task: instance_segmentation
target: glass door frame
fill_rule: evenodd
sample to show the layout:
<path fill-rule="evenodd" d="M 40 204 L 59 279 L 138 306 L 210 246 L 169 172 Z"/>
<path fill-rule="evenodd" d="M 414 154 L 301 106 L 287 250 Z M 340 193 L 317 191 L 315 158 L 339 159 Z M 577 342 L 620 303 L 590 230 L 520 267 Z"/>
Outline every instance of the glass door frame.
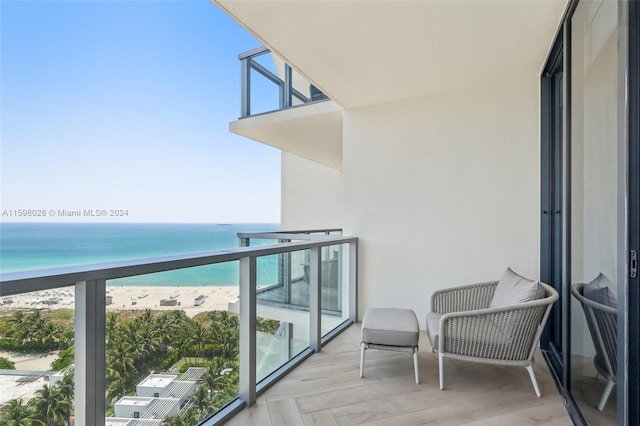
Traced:
<path fill-rule="evenodd" d="M 570 289 L 571 229 L 571 181 L 571 126 L 571 19 L 580 0 L 570 0 L 541 75 L 541 188 L 540 233 L 540 279 L 551 281 L 558 257 L 552 255 L 561 249 L 562 283 L 553 283 L 560 294 L 560 318 L 551 316 L 541 340 L 542 352 L 574 424 L 587 424 L 571 394 L 570 359 L 571 323 Z M 619 148 L 625 161 L 619 167 L 618 191 L 625 204 L 621 209 L 618 227 L 620 258 L 618 262 L 619 277 L 624 277 L 618 288 L 618 301 L 625 301 L 619 308 L 618 366 L 617 397 L 618 425 L 640 425 L 640 352 L 640 279 L 630 274 L 632 250 L 639 254 L 640 240 L 640 2 L 618 0 L 618 104 L 619 117 L 618 122 Z M 561 63 L 564 76 L 562 95 L 562 141 L 554 140 L 554 109 L 557 105 L 553 91 L 553 79 Z M 552 197 L 557 190 L 562 192 L 562 229 L 552 226 Z M 553 156 L 553 143 L 562 143 L 562 169 L 560 182 L 552 178 Z M 553 340 L 558 333 L 562 342 L 559 348 Z"/>
<path fill-rule="evenodd" d="M 624 296 L 626 301 L 624 318 L 620 318 L 618 328 L 624 330 L 624 340 L 619 342 L 618 351 L 625 357 L 617 362 L 624 367 L 624 379 L 618 381 L 618 414 L 622 424 L 640 425 L 640 408 L 638 402 L 640 398 L 640 279 L 637 271 L 634 276 L 631 272 L 631 252 L 640 253 L 640 242 L 640 1 L 625 1 L 620 4 L 619 20 L 620 24 L 619 55 L 619 80 L 626 83 L 619 85 L 619 109 L 625 113 L 618 124 L 628 158 L 626 174 L 619 177 L 626 186 L 627 209 L 625 261 L 620 267 L 626 278 L 626 284 L 620 291 L 618 297 Z M 638 270 L 637 260 L 634 267 Z"/>
<path fill-rule="evenodd" d="M 558 131 L 558 126 L 563 129 L 564 115 L 558 123 L 560 114 L 557 109 L 561 103 L 566 108 L 564 76 L 562 80 L 562 89 L 558 91 L 558 73 L 564 74 L 563 53 L 563 43 L 558 39 L 554 44 L 541 78 L 541 123 L 541 182 L 540 243 L 541 247 L 540 260 L 540 280 L 554 287 L 559 293 L 559 301 L 554 308 L 541 338 L 546 358 L 557 381 L 564 383 L 564 378 L 560 377 L 565 369 L 566 361 L 563 355 L 567 351 L 563 346 L 562 336 L 567 334 L 567 326 L 563 320 L 562 314 L 567 296 L 563 290 L 562 280 L 558 278 L 558 272 L 562 273 L 562 265 L 563 247 L 562 224 L 558 227 L 555 218 L 557 208 L 564 213 L 564 205 L 557 205 L 558 195 L 562 198 L 564 176 L 557 176 L 566 168 L 563 164 L 558 171 L 558 157 L 565 158 L 562 154 L 564 135 Z M 562 98 L 557 100 L 558 95 Z"/>

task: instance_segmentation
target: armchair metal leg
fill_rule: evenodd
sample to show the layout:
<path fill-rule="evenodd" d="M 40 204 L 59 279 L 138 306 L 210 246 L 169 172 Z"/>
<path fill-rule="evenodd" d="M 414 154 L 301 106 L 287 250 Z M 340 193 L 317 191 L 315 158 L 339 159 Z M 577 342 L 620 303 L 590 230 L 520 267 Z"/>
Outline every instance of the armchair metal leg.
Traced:
<path fill-rule="evenodd" d="M 439 357 L 439 381 L 440 389 L 442 390 L 444 389 L 444 385 L 443 376 L 444 375 L 443 368 L 443 354 L 440 352 L 438 353 Z"/>
<path fill-rule="evenodd" d="M 419 376 L 418 357 L 418 348 L 414 348 L 413 351 L 414 366 L 415 374 L 415 378 L 416 384 L 419 384 Z"/>
<path fill-rule="evenodd" d="M 362 343 L 361 344 L 361 351 L 360 370 L 360 376 L 362 379 L 363 375 L 364 369 L 365 351 L 366 349 L 366 345 L 364 342 Z"/>
<path fill-rule="evenodd" d="M 603 411 L 604 408 L 612 390 L 615 385 L 614 381 L 608 380 L 607 384 L 600 401 L 598 407 L 598 411 Z"/>
<path fill-rule="evenodd" d="M 535 391 L 537 397 L 541 397 L 541 393 L 538 385 L 532 365 L 527 365 L 526 368 L 528 372 Z"/>

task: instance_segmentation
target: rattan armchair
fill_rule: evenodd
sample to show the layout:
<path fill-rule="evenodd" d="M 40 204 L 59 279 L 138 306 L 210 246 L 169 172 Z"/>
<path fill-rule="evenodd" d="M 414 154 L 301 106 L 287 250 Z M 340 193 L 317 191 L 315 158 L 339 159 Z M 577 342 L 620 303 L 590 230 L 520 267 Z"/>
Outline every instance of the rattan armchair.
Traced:
<path fill-rule="evenodd" d="M 583 292 L 585 284 L 580 283 L 572 286 L 571 291 L 573 295 L 582 305 L 590 333 L 595 346 L 596 354 L 594 358 L 594 365 L 598 373 L 608 380 L 598 405 L 598 409 L 602 411 L 616 383 L 617 373 L 617 309 L 613 307 L 602 304 L 584 297 Z"/>
<path fill-rule="evenodd" d="M 526 367 L 537 396 L 542 396 L 533 371 L 534 356 L 541 334 L 553 304 L 558 298 L 558 294 L 552 287 L 541 283 L 545 291 L 544 298 L 500 308 L 489 308 L 498 281 L 494 281 L 435 291 L 431 299 L 431 312 L 427 318 L 427 332 L 433 349 L 438 351 L 439 365 L 440 389 L 444 389 L 444 358 L 453 358 L 468 361 L 493 364 Z"/>

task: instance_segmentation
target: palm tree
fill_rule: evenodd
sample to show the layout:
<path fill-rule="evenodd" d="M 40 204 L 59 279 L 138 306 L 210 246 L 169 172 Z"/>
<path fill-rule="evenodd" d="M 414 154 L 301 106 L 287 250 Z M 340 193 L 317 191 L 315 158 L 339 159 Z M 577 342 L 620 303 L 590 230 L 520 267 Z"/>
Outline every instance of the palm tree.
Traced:
<path fill-rule="evenodd" d="M 142 321 L 143 323 L 150 324 L 153 322 L 153 311 L 152 313 L 151 309 L 145 309 L 145 310 L 142 316 L 140 317 L 139 317 Z"/>
<path fill-rule="evenodd" d="M 190 354 L 190 350 L 192 346 L 196 343 L 194 337 L 193 329 L 194 327 L 193 322 L 185 322 L 181 324 L 181 325 L 177 335 L 178 336 L 175 342 L 175 346 L 181 357 L 186 357 Z"/>
<path fill-rule="evenodd" d="M 111 342 L 114 338 L 118 325 L 118 314 L 113 312 L 107 312 L 106 321 L 106 336 L 107 342 Z"/>
<path fill-rule="evenodd" d="M 208 414 L 213 411 L 212 392 L 207 389 L 206 386 L 200 386 L 192 396 L 193 404 L 199 415 L 198 417 L 202 418 Z"/>
<path fill-rule="evenodd" d="M 115 379 L 127 378 L 135 369 L 134 360 L 128 347 L 126 347 L 124 343 L 115 346 L 108 351 L 107 356 L 107 373 L 108 377 Z"/>
<path fill-rule="evenodd" d="M 39 341 L 41 343 L 42 343 L 45 330 L 49 321 L 47 318 L 43 317 L 39 310 L 34 310 L 30 315 L 26 317 L 24 322 L 25 326 L 23 329 L 27 334 L 23 336 L 23 341 L 28 340 L 26 339 Z"/>
<path fill-rule="evenodd" d="M 192 337 L 194 342 L 196 346 L 196 357 L 201 358 L 205 342 L 208 340 L 208 336 L 209 334 L 207 329 L 202 326 L 202 324 L 195 322 L 194 326 L 192 330 L 193 335 Z"/>
<path fill-rule="evenodd" d="M 12 399 L 0 412 L 0 425 L 7 426 L 31 426 L 38 423 L 42 424 L 36 417 L 30 406 L 22 404 L 23 399 Z"/>
<path fill-rule="evenodd" d="M 176 327 L 179 327 L 186 322 L 190 320 L 189 318 L 183 310 L 175 310 L 170 312 L 170 319 L 171 323 Z"/>
<path fill-rule="evenodd" d="M 45 384 L 41 389 L 36 392 L 36 397 L 34 400 L 34 405 L 37 415 L 41 421 L 48 426 L 57 426 L 63 424 L 66 420 L 65 415 L 70 409 L 67 402 L 63 399 L 57 390 Z"/>
<path fill-rule="evenodd" d="M 74 372 L 68 371 L 63 377 L 63 378 L 56 386 L 58 393 L 62 399 L 66 402 L 66 406 L 64 412 L 64 417 L 67 424 L 70 424 L 70 419 L 72 412 L 74 396 L 74 386 L 75 388 Z"/>
<path fill-rule="evenodd" d="M 23 343 L 27 341 L 31 334 L 31 330 L 33 326 L 33 321 L 41 316 L 40 311 L 35 311 L 32 313 L 27 314 L 23 311 L 16 311 L 10 320 L 13 324 L 13 335 L 16 339 L 21 341 Z"/>
<path fill-rule="evenodd" d="M 163 426 L 191 426 L 198 423 L 199 419 L 195 410 L 191 408 L 178 415 L 165 418 L 163 422 Z"/>
<path fill-rule="evenodd" d="M 25 312 L 21 310 L 18 310 L 13 313 L 11 317 L 8 321 L 12 326 L 11 330 L 11 334 L 15 334 L 19 332 L 23 325 L 26 317 Z"/>
<path fill-rule="evenodd" d="M 156 330 L 152 326 L 148 324 L 144 324 L 138 332 L 137 344 L 144 357 L 147 358 L 154 353 L 161 343 Z"/>
<path fill-rule="evenodd" d="M 168 315 L 164 314 L 156 318 L 155 323 L 155 328 L 160 344 L 160 349 L 166 351 L 167 346 L 169 342 L 173 328 L 174 328 Z"/>
<path fill-rule="evenodd" d="M 111 382 L 108 386 L 107 390 L 109 397 L 118 397 L 124 394 L 126 390 L 126 381 L 120 378 L 116 379 L 111 381 Z"/>
<path fill-rule="evenodd" d="M 40 334 L 40 343 L 44 346 L 51 346 L 55 342 L 59 340 L 58 336 L 62 333 L 62 329 L 49 321 L 46 321 L 44 326 Z"/>

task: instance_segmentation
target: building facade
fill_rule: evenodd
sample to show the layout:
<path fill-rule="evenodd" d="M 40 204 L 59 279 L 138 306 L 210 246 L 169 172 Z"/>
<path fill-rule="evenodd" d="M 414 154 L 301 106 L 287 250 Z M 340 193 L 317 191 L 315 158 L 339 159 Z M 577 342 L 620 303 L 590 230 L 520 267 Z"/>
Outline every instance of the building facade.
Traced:
<path fill-rule="evenodd" d="M 638 280 L 637 275 L 638 227 L 639 29 L 638 2 L 619 1 L 495 2 L 255 2 L 215 0 L 216 4 L 266 45 L 279 63 L 286 61 L 297 75 L 331 99 L 253 116 L 248 106 L 229 130 L 282 150 L 282 229 L 332 227 L 359 238 L 358 279 L 358 316 L 373 306 L 395 306 L 415 309 L 423 329 L 431 292 L 443 287 L 497 279 L 506 267 L 553 285 L 561 295 L 543 339 L 542 349 L 571 415 L 577 423 L 630 424 L 638 423 Z M 596 328 L 589 328 L 589 314 L 571 290 L 603 274 L 617 299 L 609 347 L 615 348 L 609 364 L 617 364 L 611 380 L 603 380 Z M 605 388 L 614 389 L 600 410 Z M 297 79 L 294 92 L 302 87 Z"/>

